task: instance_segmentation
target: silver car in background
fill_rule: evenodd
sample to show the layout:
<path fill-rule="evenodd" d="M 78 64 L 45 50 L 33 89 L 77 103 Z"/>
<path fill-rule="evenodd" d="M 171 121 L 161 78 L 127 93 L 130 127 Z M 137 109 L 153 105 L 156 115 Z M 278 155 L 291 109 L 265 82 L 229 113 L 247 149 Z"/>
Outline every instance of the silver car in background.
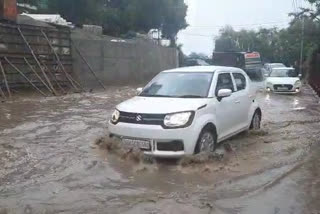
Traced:
<path fill-rule="evenodd" d="M 263 68 L 263 72 L 265 75 L 269 75 L 272 71 L 272 69 L 277 68 L 282 68 L 287 67 L 282 63 L 268 63 L 264 64 Z"/>

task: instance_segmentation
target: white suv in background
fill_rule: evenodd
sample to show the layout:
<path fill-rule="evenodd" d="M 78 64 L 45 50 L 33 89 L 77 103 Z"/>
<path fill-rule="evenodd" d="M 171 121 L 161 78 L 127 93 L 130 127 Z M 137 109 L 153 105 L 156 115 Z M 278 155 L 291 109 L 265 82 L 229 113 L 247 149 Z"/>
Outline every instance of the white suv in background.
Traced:
<path fill-rule="evenodd" d="M 189 155 L 202 152 L 210 152 L 214 151 L 218 143 L 248 129 L 259 129 L 262 116 L 262 113 L 255 96 L 256 91 L 251 89 L 251 81 L 245 72 L 241 69 L 228 67 L 204 66 L 194 66 L 164 71 L 159 74 L 143 89 L 139 95 L 120 104 L 116 108 L 109 123 L 110 137 L 119 139 L 124 146 L 135 147 L 139 148 L 147 155 L 158 157 L 180 157 L 184 155 Z"/>

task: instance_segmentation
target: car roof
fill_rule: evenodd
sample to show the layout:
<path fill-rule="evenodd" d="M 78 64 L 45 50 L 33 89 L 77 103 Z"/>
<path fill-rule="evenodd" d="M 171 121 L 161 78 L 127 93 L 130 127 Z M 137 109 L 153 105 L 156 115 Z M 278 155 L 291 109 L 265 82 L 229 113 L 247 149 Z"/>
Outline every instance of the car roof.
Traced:
<path fill-rule="evenodd" d="M 265 63 L 264 65 L 270 66 L 275 65 L 285 65 L 282 63 Z"/>
<path fill-rule="evenodd" d="M 273 70 L 294 70 L 294 68 L 290 67 L 280 67 L 276 68 L 271 69 Z"/>
<path fill-rule="evenodd" d="M 168 70 L 162 71 L 165 72 L 198 72 L 202 73 L 200 72 L 211 72 L 213 73 L 219 71 L 227 71 L 229 72 L 234 71 L 232 72 L 238 71 L 242 71 L 241 69 L 232 67 L 218 66 L 192 66 L 188 67 L 182 67 Z"/>

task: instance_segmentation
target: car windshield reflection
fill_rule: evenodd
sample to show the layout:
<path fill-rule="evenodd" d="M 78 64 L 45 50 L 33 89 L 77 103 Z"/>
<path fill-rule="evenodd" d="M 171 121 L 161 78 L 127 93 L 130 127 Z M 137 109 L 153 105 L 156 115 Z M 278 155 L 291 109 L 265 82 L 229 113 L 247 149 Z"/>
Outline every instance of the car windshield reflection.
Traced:
<path fill-rule="evenodd" d="M 283 69 L 279 70 L 274 70 L 270 73 L 270 77 L 298 77 L 298 75 L 296 71 L 292 69 Z"/>
<path fill-rule="evenodd" d="M 208 97 L 208 95 L 211 84 L 213 73 L 195 72 L 181 73 L 183 72 L 165 72 L 160 74 L 153 80 L 149 83 L 139 96 L 146 97 L 164 97 L 187 98 L 204 98 Z"/>

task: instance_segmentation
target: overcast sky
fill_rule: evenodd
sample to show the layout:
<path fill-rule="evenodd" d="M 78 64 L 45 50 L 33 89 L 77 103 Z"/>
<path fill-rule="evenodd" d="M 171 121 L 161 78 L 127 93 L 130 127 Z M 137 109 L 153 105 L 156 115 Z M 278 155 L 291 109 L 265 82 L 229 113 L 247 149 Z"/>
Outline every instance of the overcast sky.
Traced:
<path fill-rule="evenodd" d="M 214 46 L 214 37 L 218 35 L 221 26 L 230 25 L 236 30 L 243 28 L 250 29 L 257 29 L 261 27 L 272 27 L 276 26 L 280 28 L 287 27 L 290 20 L 288 14 L 294 10 L 293 4 L 294 0 L 185 0 L 185 1 L 189 7 L 188 12 L 187 21 L 190 26 L 185 30 L 181 31 L 178 36 L 178 43 L 183 44 L 183 50 L 187 55 L 191 52 L 201 52 L 210 55 Z M 304 4 L 304 0 L 296 0 L 298 7 Z"/>

